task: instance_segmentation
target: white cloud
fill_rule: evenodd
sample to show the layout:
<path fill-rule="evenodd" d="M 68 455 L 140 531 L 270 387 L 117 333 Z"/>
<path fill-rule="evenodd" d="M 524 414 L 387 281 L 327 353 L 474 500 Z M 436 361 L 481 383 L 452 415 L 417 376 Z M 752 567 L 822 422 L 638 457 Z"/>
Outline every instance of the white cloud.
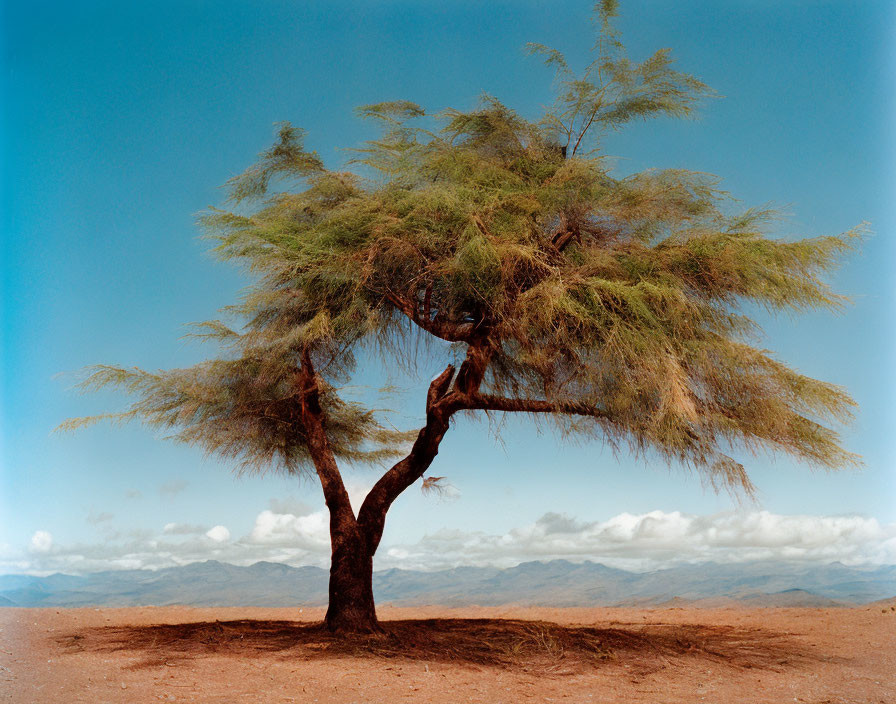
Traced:
<path fill-rule="evenodd" d="M 882 525 L 875 519 L 861 516 L 818 516 L 778 515 L 763 511 L 728 512 L 709 515 L 656 511 L 640 514 L 622 513 L 602 521 L 583 521 L 561 513 L 547 513 L 535 521 L 500 534 L 463 530 L 439 530 L 412 544 L 396 541 L 380 546 L 375 568 L 439 569 L 462 565 L 511 566 L 524 561 L 563 558 L 575 561 L 590 560 L 633 570 L 661 568 L 684 562 L 743 562 L 759 560 L 778 560 L 826 563 L 840 560 L 847 564 L 896 564 L 896 524 Z M 205 527 L 169 522 L 161 533 L 121 532 L 100 543 L 59 545 L 47 531 L 36 531 L 27 549 L 6 549 L 0 556 L 0 572 L 81 573 L 109 569 L 147 568 L 154 569 L 213 559 L 244 565 L 263 560 L 298 565 L 327 566 L 330 557 L 329 518 L 326 510 L 284 514 L 269 509 L 259 513 L 249 534 L 234 538 L 225 526 Z"/>
<path fill-rule="evenodd" d="M 53 538 L 50 532 L 38 530 L 33 535 L 30 541 L 30 550 L 35 553 L 48 553 L 52 549 L 53 543 Z"/>
<path fill-rule="evenodd" d="M 425 537 L 416 544 L 395 546 L 387 554 L 391 565 L 423 568 L 469 564 L 509 566 L 525 560 L 563 558 L 575 560 L 588 559 L 626 568 L 653 568 L 681 562 L 773 560 L 840 561 L 847 563 L 896 563 L 896 524 L 882 526 L 876 519 L 858 516 L 782 516 L 763 511 L 731 512 L 703 516 L 671 512 L 654 511 L 643 514 L 622 513 L 605 521 L 581 522 L 563 514 L 547 513 L 532 524 L 513 529 L 501 535 L 459 531 L 440 531 Z"/>
<path fill-rule="evenodd" d="M 265 509 L 256 517 L 255 524 L 248 538 L 249 542 L 266 545 L 298 546 L 308 549 L 329 548 L 329 516 L 326 510 L 313 512 L 307 515 L 281 514 Z"/>
<path fill-rule="evenodd" d="M 223 543 L 229 541 L 231 536 L 230 532 L 224 525 L 216 525 L 207 531 L 205 535 L 216 543 Z"/>
<path fill-rule="evenodd" d="M 330 548 L 329 527 L 329 512 L 325 509 L 314 511 L 306 505 L 292 500 L 279 501 L 271 500 L 271 509 L 262 511 L 257 516 L 252 530 L 247 538 L 249 542 L 266 545 L 290 546 L 309 551 L 324 551 L 328 553 Z M 348 480 L 345 485 L 353 510 L 357 513 L 372 485 L 368 482 Z"/>
<path fill-rule="evenodd" d="M 346 480 L 346 490 L 349 495 L 350 502 L 356 515 L 373 485 L 372 483 L 353 479 Z"/>

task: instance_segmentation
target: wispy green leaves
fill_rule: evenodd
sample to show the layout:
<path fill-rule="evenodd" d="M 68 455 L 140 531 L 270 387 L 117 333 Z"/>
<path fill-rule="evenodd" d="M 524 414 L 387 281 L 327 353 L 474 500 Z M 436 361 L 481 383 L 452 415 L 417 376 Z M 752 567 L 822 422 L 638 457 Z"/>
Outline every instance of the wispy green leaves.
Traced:
<path fill-rule="evenodd" d="M 711 91 L 698 79 L 675 70 L 667 49 L 638 63 L 627 58 L 613 23 L 619 4 L 605 0 L 595 7 L 598 34 L 593 61 L 578 75 L 559 51 L 529 44 L 556 72 L 557 101 L 539 121 L 528 120 L 489 95 L 474 110 L 446 110 L 432 117 L 414 102 L 396 101 L 364 106 L 357 111 L 380 126 L 379 137 L 354 150 L 353 171 L 328 171 L 317 155 L 304 149 L 302 131 L 284 122 L 275 143 L 249 170 L 226 183 L 231 203 L 247 205 L 241 213 L 212 209 L 199 218 L 219 257 L 244 263 L 257 277 L 241 302 L 228 310 L 241 324 L 201 323 L 194 335 L 221 343 L 227 357 L 181 370 L 152 373 L 115 367 L 94 367 L 82 388 L 116 386 L 138 398 L 119 418 L 173 430 L 175 437 L 259 468 L 275 465 L 292 473 L 308 463 L 306 441 L 296 420 L 294 376 L 302 354 L 308 353 L 328 385 L 323 396 L 328 436 L 338 456 L 373 460 L 391 454 L 403 438 L 362 407 L 339 398 L 334 385 L 354 371 L 356 350 L 365 345 L 402 361 L 414 356 L 420 338 L 487 347 L 489 364 L 481 391 L 504 396 L 504 408 L 552 404 L 560 428 L 692 465 L 714 484 L 752 489 L 743 466 L 726 454 L 729 447 L 788 452 L 825 468 L 855 462 L 826 423 L 848 422 L 854 401 L 836 386 L 804 377 L 751 344 L 759 329 L 739 308 L 755 302 L 777 312 L 840 307 L 847 301 L 824 280 L 842 255 L 857 247 L 862 231 L 794 241 L 769 236 L 775 212 L 760 208 L 737 214 L 715 177 L 678 168 L 614 177 L 598 151 L 600 134 L 643 118 L 688 116 Z"/>
<path fill-rule="evenodd" d="M 230 179 L 225 186 L 228 191 L 229 201 L 237 204 L 247 200 L 255 200 L 267 194 L 270 183 L 273 178 L 301 178 L 323 170 L 323 164 L 316 153 L 304 151 L 303 145 L 304 131 L 285 122 L 280 124 L 278 140 L 272 147 L 261 154 L 258 163 L 243 173 Z"/>
<path fill-rule="evenodd" d="M 594 49 L 596 56 L 580 76 L 573 71 L 564 55 L 555 49 L 536 43 L 526 45 L 529 52 L 543 57 L 546 65 L 554 69 L 558 93 L 555 105 L 543 116 L 542 123 L 566 149 L 571 157 L 587 146 L 596 147 L 603 132 L 618 129 L 632 121 L 662 116 L 689 117 L 701 100 L 714 94 L 710 88 L 693 76 L 675 71 L 669 49 L 661 49 L 642 62 L 634 62 L 627 58 L 613 22 L 618 13 L 618 3 L 613 0 L 605 0 L 594 5 L 598 29 Z"/>

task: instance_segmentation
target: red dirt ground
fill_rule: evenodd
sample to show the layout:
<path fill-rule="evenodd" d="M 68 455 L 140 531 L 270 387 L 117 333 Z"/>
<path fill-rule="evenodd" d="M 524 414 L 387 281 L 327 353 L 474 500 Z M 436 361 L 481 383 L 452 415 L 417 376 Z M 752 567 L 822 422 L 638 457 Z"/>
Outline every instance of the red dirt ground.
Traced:
<path fill-rule="evenodd" d="M 120 702 L 313 703 L 474 702 L 486 704 L 533 702 L 720 703 L 891 704 L 896 702 L 896 605 L 879 603 L 860 607 L 832 609 L 658 608 L 379 608 L 387 636 L 346 641 L 335 639 L 316 625 L 323 615 L 320 609 L 142 607 L 115 609 L 0 609 L 0 701 L 17 703 Z"/>

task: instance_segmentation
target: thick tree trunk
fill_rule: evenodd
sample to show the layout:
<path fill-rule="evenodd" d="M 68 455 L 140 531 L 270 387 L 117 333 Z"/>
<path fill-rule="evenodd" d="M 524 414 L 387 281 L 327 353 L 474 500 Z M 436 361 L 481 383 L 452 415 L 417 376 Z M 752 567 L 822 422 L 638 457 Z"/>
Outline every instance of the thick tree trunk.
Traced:
<path fill-rule="evenodd" d="M 356 518 L 327 437 L 319 395 L 318 380 L 307 349 L 303 353 L 301 366 L 296 375 L 296 386 L 301 402 L 298 409 L 308 448 L 316 469 L 330 514 L 330 531 L 332 551 L 329 587 L 329 606 L 325 619 L 327 627 L 335 633 L 373 633 L 381 631 L 376 615 L 372 587 L 373 557 L 382 536 L 387 511 L 398 495 L 423 475 L 437 454 L 439 445 L 449 426 L 449 420 L 456 407 L 447 401 L 455 369 L 451 364 L 431 383 L 427 396 L 427 423 L 420 431 L 409 455 L 397 463 L 381 477 L 368 494 Z M 473 348 L 461 368 L 464 393 L 477 389 L 488 357 L 479 350 Z"/>
<path fill-rule="evenodd" d="M 328 441 L 320 404 L 318 379 L 308 351 L 304 349 L 300 368 L 296 376 L 296 386 L 301 400 L 299 414 L 310 453 L 320 480 L 326 504 L 330 513 L 330 531 L 332 554 L 329 587 L 329 606 L 325 619 L 326 625 L 331 631 L 346 633 L 367 633 L 380 631 L 374 607 L 372 587 L 372 574 L 374 546 L 368 532 L 360 528 L 354 514 L 333 453 Z"/>
<path fill-rule="evenodd" d="M 373 553 L 357 525 L 346 525 L 334 526 L 335 521 L 331 520 L 332 557 L 329 582 L 329 605 L 325 620 L 327 627 L 330 631 L 342 633 L 373 633 L 381 631 L 376 615 L 372 587 Z"/>

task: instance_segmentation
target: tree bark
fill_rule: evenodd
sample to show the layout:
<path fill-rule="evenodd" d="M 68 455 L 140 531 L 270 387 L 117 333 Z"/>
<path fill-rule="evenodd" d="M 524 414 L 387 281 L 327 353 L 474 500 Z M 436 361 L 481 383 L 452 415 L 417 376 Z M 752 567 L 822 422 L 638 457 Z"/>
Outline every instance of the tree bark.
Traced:
<path fill-rule="evenodd" d="M 448 394 L 455 370 L 452 364 L 430 384 L 427 396 L 427 410 L 426 423 L 419 433 L 408 456 L 398 462 L 378 480 L 367 495 L 358 513 L 357 522 L 368 542 L 371 553 L 375 552 L 383 533 L 387 511 L 398 496 L 424 474 L 438 453 L 440 443 L 448 429 L 453 408 L 441 406 Z"/>
<path fill-rule="evenodd" d="M 331 538 L 332 552 L 329 583 L 329 604 L 325 619 L 326 626 L 330 631 L 340 633 L 376 633 L 381 631 L 376 614 L 372 587 L 373 553 L 369 548 L 369 541 L 352 517 L 351 523 L 339 521 L 337 516 L 331 512 Z"/>
<path fill-rule="evenodd" d="M 302 364 L 295 380 L 300 399 L 299 411 L 301 422 L 305 431 L 309 450 L 319 477 L 330 516 L 331 562 L 329 589 L 329 606 L 325 619 L 326 626 L 332 631 L 346 633 L 372 633 L 380 630 L 375 611 L 372 587 L 373 552 L 367 532 L 359 526 L 326 434 L 322 409 L 320 405 L 318 379 L 307 350 L 302 357 Z"/>
<path fill-rule="evenodd" d="M 427 396 L 426 423 L 419 433 L 410 453 L 384 474 L 367 495 L 356 518 L 325 431 L 323 412 L 320 405 L 318 379 L 308 353 L 304 353 L 296 381 L 300 401 L 299 412 L 309 448 L 330 513 L 331 563 L 329 586 L 329 605 L 325 620 L 328 630 L 340 633 L 375 633 L 381 631 L 376 615 L 372 587 L 373 558 L 383 533 L 387 511 L 398 496 L 425 473 L 437 454 L 453 413 L 462 408 L 479 388 L 489 360 L 488 349 L 472 344 L 455 380 L 455 367 L 449 365 L 430 385 Z M 456 390 L 451 391 L 453 380 Z"/>

